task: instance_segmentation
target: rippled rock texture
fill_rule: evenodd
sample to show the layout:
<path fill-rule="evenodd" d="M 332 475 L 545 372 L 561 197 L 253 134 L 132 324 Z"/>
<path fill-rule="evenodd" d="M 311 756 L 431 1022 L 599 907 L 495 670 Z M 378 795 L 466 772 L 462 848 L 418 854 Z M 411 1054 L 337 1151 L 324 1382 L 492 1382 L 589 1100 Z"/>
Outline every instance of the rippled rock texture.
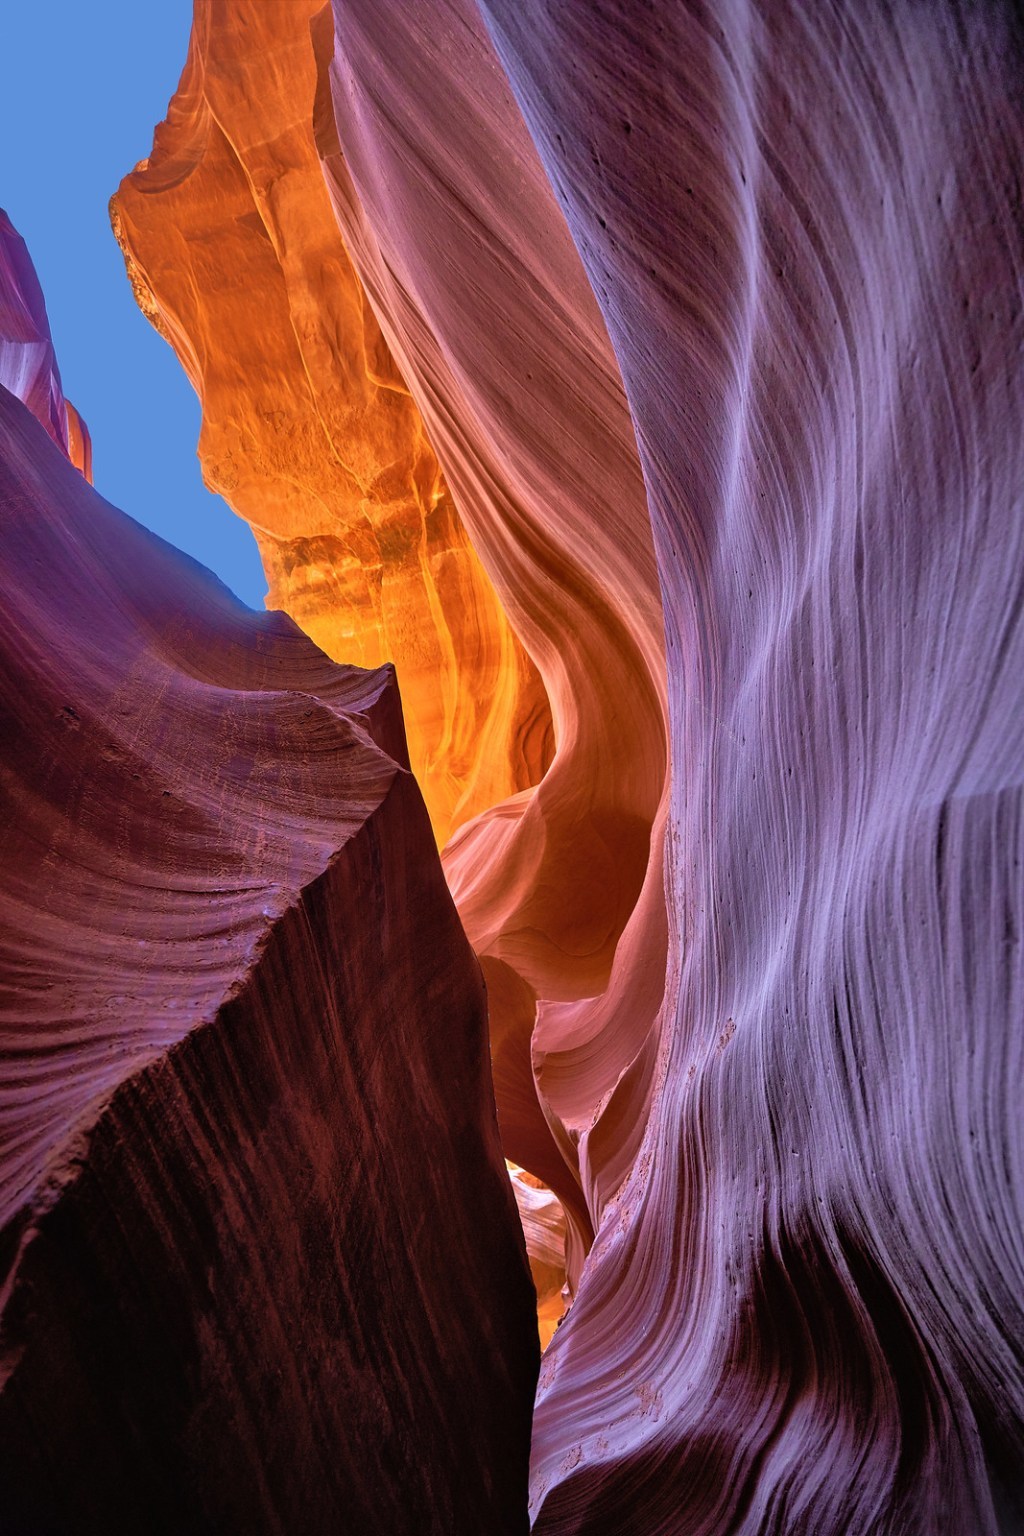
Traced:
<path fill-rule="evenodd" d="M 1013 1095 L 1020 1070 L 1022 436 L 1021 42 L 1011 8 L 728 7 L 432 3 L 391 7 L 337 0 L 330 77 L 337 145 L 319 135 L 328 181 L 350 249 L 476 544 L 545 679 L 556 725 L 557 757 L 533 800 L 465 828 L 448 851 L 449 879 L 489 975 L 536 1012 L 531 1062 L 545 1118 L 584 1197 L 569 1221 L 598 1229 L 573 1308 L 546 1356 L 535 1424 L 533 1506 L 538 1530 L 557 1532 L 923 1532 L 1012 1529 L 1023 1458 L 1021 1131 Z M 663 677 L 673 763 L 666 874 L 668 948 L 659 925 Z M 518 1159 L 560 1187 L 537 1141 Z M 514 1012 L 501 1001 L 497 1040 Z"/>
<path fill-rule="evenodd" d="M 332 10 L 214 0 L 198 5 L 190 61 L 150 160 L 123 183 L 113 215 L 142 306 L 171 339 L 203 398 L 206 475 L 257 528 L 274 595 L 342 657 L 350 633 L 408 655 L 410 731 L 456 905 L 487 982 L 495 1099 L 548 1333 L 559 1311 L 559 1242 L 574 1300 L 545 1354 L 533 1431 L 531 1517 L 544 1536 L 1008 1536 L 1024 1528 L 1024 1135 L 1017 1097 L 1022 1073 L 1024 402 L 1023 36 L 1015 6 L 841 4 L 595 0 L 334 0 Z M 503 1327 L 500 1291 L 475 1313 L 474 1276 L 459 1272 L 465 1330 Z M 457 569 L 457 602 L 425 579 Z M 453 646 L 438 674 L 438 635 Z"/>
<path fill-rule="evenodd" d="M 667 788 L 665 665 L 658 574 L 628 405 L 603 319 L 562 213 L 474 6 L 425 4 L 393 12 L 359 1 L 335 8 L 335 50 L 320 54 L 320 87 L 333 101 L 335 135 L 319 134 L 325 177 L 354 262 L 424 419 L 472 538 L 544 679 L 555 727 L 556 757 L 535 794 L 498 806 L 456 834 L 444 855 L 449 883 L 488 980 L 496 1095 L 506 1154 L 554 1188 L 567 1210 L 569 1283 L 574 1285 L 597 1217 L 635 1157 L 665 970 L 665 917 L 662 851 Z"/>
<path fill-rule="evenodd" d="M 42 367 L 28 395 L 44 421 L 0 387 L 0 741 L 3 747 L 0 1078 L 0 1523 L 5 1532 L 432 1532 L 524 1530 L 530 1410 L 537 1363 L 534 1301 L 516 1209 L 501 1155 L 488 1069 L 483 981 L 446 887 L 425 807 L 408 765 L 394 672 L 336 667 L 283 614 L 252 615 L 209 575 L 101 500 L 63 457 Z"/>
<path fill-rule="evenodd" d="M 496 731 L 480 712 L 479 683 L 463 660 L 449 676 L 490 792 L 465 801 L 444 856 L 450 886 L 488 981 L 495 1088 L 505 1154 L 553 1187 L 566 1207 L 571 1281 L 592 1237 L 592 1211 L 617 1186 L 631 1162 L 643 1123 L 623 1075 L 644 1080 L 664 979 L 662 832 L 667 790 L 665 685 L 660 598 L 644 491 L 626 399 L 608 336 L 562 214 L 475 11 L 349 6 L 338 18 L 338 51 L 328 11 L 306 26 L 304 8 L 199 4 L 190 60 L 150 160 L 122 183 L 114 221 L 144 308 L 173 343 L 204 398 L 204 453 L 208 477 L 227 422 L 240 423 L 239 480 L 213 476 L 234 507 L 254 523 L 272 578 L 271 599 L 311 625 L 297 591 L 274 577 L 277 560 L 247 486 L 256 478 L 267 505 L 260 385 L 288 401 L 320 388 L 348 402 L 334 429 L 340 457 L 369 452 L 382 411 L 442 464 L 450 527 L 463 529 L 537 672 L 525 672 L 508 646 L 486 664 L 508 668 L 535 742 L 550 705 L 554 750 L 519 752 L 522 729 Z M 282 412 L 273 462 L 289 486 L 339 472 L 324 447 L 322 410 L 308 450 L 300 440 L 304 406 Z M 364 557 L 365 487 L 358 505 L 335 492 L 335 570 Z M 404 635 L 435 672 L 437 604 L 419 608 L 395 585 Z M 350 607 L 325 585 L 311 632 L 341 656 L 352 653 L 347 632 L 322 640 Z M 395 651 L 413 747 L 429 721 Z M 320 533 L 327 494 L 294 505 L 302 538 Z M 372 557 L 387 583 L 401 580 L 402 553 L 378 540 Z M 535 1273 L 550 1266 L 551 1246 L 533 1222 Z M 598 1168 L 588 1162 L 587 1145 L 599 1118 L 604 1147 Z M 389 512 L 423 548 L 417 513 Z M 295 344 L 316 333 L 315 363 L 304 365 Z M 525 688 L 530 675 L 543 679 L 542 705 Z"/>
<path fill-rule="evenodd" d="M 489 28 L 602 306 L 635 421 L 664 596 L 673 768 L 669 848 L 670 963 L 661 1055 L 643 1152 L 603 1220 L 575 1306 L 546 1359 L 533 1444 L 538 1532 L 982 1532 L 1018 1530 L 1024 1408 L 1021 1063 L 1024 439 L 1021 38 L 1013 8 L 898 7 L 549 5 L 485 0 Z"/>

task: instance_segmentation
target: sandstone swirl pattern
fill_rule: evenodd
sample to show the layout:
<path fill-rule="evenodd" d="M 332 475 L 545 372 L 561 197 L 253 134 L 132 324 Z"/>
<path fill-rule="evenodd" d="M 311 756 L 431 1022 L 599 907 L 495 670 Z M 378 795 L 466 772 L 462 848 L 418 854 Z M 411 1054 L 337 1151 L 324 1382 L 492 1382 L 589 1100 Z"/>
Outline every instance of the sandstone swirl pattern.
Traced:
<path fill-rule="evenodd" d="M 516 918 L 487 883 L 501 845 L 486 845 L 486 820 L 454 841 L 448 871 L 475 943 L 519 971 L 542 1000 L 532 1051 L 545 1114 L 580 1177 L 597 1236 L 574 1308 L 547 1354 L 533 1435 L 536 1529 L 554 1532 L 923 1532 L 1013 1530 L 1022 1466 L 1021 1050 L 1022 519 L 1022 47 L 1011 8 L 910 7 L 888 18 L 867 7 L 484 4 L 490 39 L 469 5 L 337 3 L 331 75 L 341 166 L 326 169 L 355 260 L 423 415 L 477 545 L 544 675 L 557 723 L 566 696 L 545 656 L 584 658 L 587 680 L 622 712 L 642 707 L 641 669 L 619 675 L 642 636 L 643 542 L 629 495 L 572 498 L 573 470 L 622 445 L 622 486 L 639 451 L 664 603 L 672 772 L 666 883 L 671 945 L 663 968 L 655 927 L 609 925 L 615 956 L 602 1004 L 565 1008 L 580 971 L 546 964 L 546 943 L 574 910 L 568 895 L 542 908 L 558 874 L 539 879 Z M 574 729 L 533 803 L 551 818 L 520 847 L 558 851 L 579 892 L 594 889 L 549 783 L 571 796 L 618 774 L 608 805 L 650 770 L 647 824 L 657 828 L 656 754 L 630 751 L 657 738 L 636 724 L 616 735 L 612 758 Z M 558 199 L 621 369 L 637 443 L 617 437 L 618 407 L 578 362 L 552 391 L 551 333 L 606 357 L 604 334 L 557 232 Z M 525 522 L 534 540 L 589 555 L 527 575 L 508 550 Z M 535 141 L 545 180 L 505 95 L 499 59 Z M 666 981 L 660 1036 L 650 1030 L 650 997 Z M 597 624 L 566 622 L 582 590 Z M 612 1029 L 578 1027 L 618 1003 Z M 522 510 L 540 487 L 539 535 Z M 620 857 L 618 891 L 638 901 Z"/>
<path fill-rule="evenodd" d="M 602 1226 L 575 1309 L 547 1359 L 533 1441 L 538 1532 L 986 1532 L 1019 1530 L 1024 1405 L 1021 1079 L 1024 480 L 1023 40 L 1014 7 L 566 4 L 485 0 L 493 36 L 601 302 L 635 420 L 665 601 L 673 764 L 668 885 L 672 936 L 663 1060 L 643 1154 Z"/>
<path fill-rule="evenodd" d="M 560 1196 L 573 1305 L 545 1354 L 533 1428 L 530 1516 L 544 1536 L 1011 1536 L 1024 1527 L 1024 1154 L 1021 926 L 1024 915 L 1024 196 L 1024 34 L 1015 5 L 723 0 L 334 0 L 333 8 L 202 0 L 186 74 L 150 161 L 125 180 L 114 217 L 143 306 L 165 330 L 204 397 L 206 473 L 256 525 L 278 600 L 332 641 L 406 647 L 410 723 L 452 894 L 487 981 L 497 1113 L 549 1325 L 558 1309 Z M 440 945 L 393 914 L 378 886 L 437 907 L 458 1005 L 425 1040 L 417 1082 L 444 1078 L 450 1017 L 479 1019 L 479 984 L 431 866 L 404 848 L 416 812 L 387 679 L 330 670 L 276 698 L 266 667 L 324 668 L 283 619 L 245 619 L 207 584 L 171 635 L 170 705 L 206 720 L 201 683 L 243 698 L 255 745 L 216 763 L 231 802 L 272 785 L 260 856 L 286 899 L 280 980 L 311 970 L 288 926 L 311 890 L 345 878 L 344 911 L 376 892 L 370 930 L 394 936 L 410 1009 Z M 509 1190 L 483 1123 L 483 1063 L 469 1023 L 464 1064 L 441 1097 L 405 1103 L 386 1146 L 448 1216 L 450 1373 L 415 1377 L 460 1423 L 428 1423 L 447 1498 L 463 1452 L 452 1439 L 489 1395 L 520 1450 L 522 1255 L 508 1240 Z M 17 1209 L 34 1210 L 74 1157 L 45 1088 L 56 1054 L 11 1099 L 23 1151 Z M 465 1514 L 424 1481 L 416 1494 L 439 1529 L 483 1531 L 487 1450 L 471 1432 Z M 119 556 L 108 579 L 95 552 L 89 567 L 126 635 L 150 611 Z M 17 636 L 47 613 L 31 560 L 11 586 Z M 156 1041 L 158 1069 L 221 1036 L 175 1023 Z M 83 1113 L 105 1093 L 111 1064 L 100 1049 L 84 1061 Z M 98 505 L 31 421 L 67 495 Z M 315 752 L 289 713 L 295 690 L 313 695 Z M 228 891 L 242 839 L 199 873 Z M 401 1145 L 414 1126 L 439 1138 L 447 1163 Z M 274 1458 L 282 1511 L 310 1496 Z M 50 679 L 44 742 L 70 725 Z M 90 797 L 56 783 L 57 799 L 91 827 Z M 146 1161 L 165 1142 L 134 1129 L 120 1142 Z M 369 1404 L 392 1362 L 375 1359 L 358 1379 Z M 232 1061 L 222 1078 L 244 1105 L 246 1077 Z M 117 859 L 145 854 L 116 823 Z M 223 1080 L 199 1065 L 197 1103 Z M 173 846 L 203 843 L 186 817 Z M 19 484 L 35 473 L 13 437 Z M 355 1381 L 351 1360 L 323 1401 Z M 441 1124 L 472 1126 L 454 1149 Z M 346 984 L 316 967 L 316 989 Z"/>
<path fill-rule="evenodd" d="M 501 77 L 480 16 L 467 4 L 452 25 L 427 6 L 404 15 L 381 6 L 348 6 L 340 17 L 338 64 L 350 94 L 331 96 L 334 34 L 326 11 L 306 27 L 306 9 L 223 2 L 198 5 L 190 61 L 149 160 L 121 183 L 113 218 L 144 308 L 176 347 L 203 398 L 205 472 L 256 528 L 272 580 L 271 597 L 345 660 L 352 641 L 338 614 L 350 608 L 330 582 L 359 559 L 368 504 L 323 489 L 294 502 L 289 517 L 308 543 L 329 503 L 337 525 L 313 622 L 298 581 L 283 580 L 265 521 L 280 483 L 307 488 L 338 472 L 323 444 L 324 409 L 311 435 L 306 397 L 357 392 L 331 419 L 339 455 L 379 453 L 380 421 L 402 423 L 389 457 L 436 452 L 453 502 L 445 527 L 467 530 L 489 592 L 497 592 L 519 638 L 488 664 L 504 668 L 501 718 L 516 728 L 498 730 L 480 714 L 479 682 L 463 653 L 451 675 L 459 719 L 469 719 L 480 792 L 455 815 L 444 864 L 460 914 L 487 975 L 496 1099 L 506 1155 L 554 1187 L 569 1214 L 569 1277 L 577 1276 L 597 1208 L 629 1166 L 642 1120 L 606 1107 L 626 1075 L 629 1107 L 649 1068 L 650 1030 L 662 997 L 665 931 L 661 854 L 667 776 L 662 621 L 644 492 L 625 398 L 600 314 L 533 145 Z M 429 673 L 436 671 L 438 606 L 413 603 L 399 548 L 423 542 L 419 514 L 405 502 L 373 547 L 407 644 L 422 660 L 425 686 L 406 687 L 403 654 L 396 655 L 413 748 L 430 733 Z M 376 135 L 377 111 L 359 82 L 391 57 L 393 134 Z M 467 632 L 449 618 L 456 652 L 496 627 L 476 600 L 466 602 Z M 509 757 L 510 743 L 535 741 L 549 706 L 554 748 Z M 363 353 L 371 345 L 371 380 L 384 375 L 413 397 L 368 388 Z M 602 1171 L 590 1171 L 586 1145 L 601 1119 Z M 269 447 L 267 398 L 281 405 Z M 230 477 L 214 443 L 232 442 Z M 431 143 L 444 155 L 437 168 L 422 154 Z M 508 222 L 509 185 L 514 186 L 518 221 Z M 542 677 L 542 709 L 530 689 Z M 437 133 L 440 99 L 448 131 Z"/>
<path fill-rule="evenodd" d="M 506 1154 L 550 1183 L 563 1199 L 569 1221 L 568 1278 L 574 1283 L 595 1218 L 630 1164 L 639 1127 L 633 1091 L 649 1077 L 652 1034 L 664 983 L 663 823 L 667 782 L 664 650 L 657 572 L 629 412 L 605 326 L 533 145 L 505 85 L 481 17 L 471 4 L 413 6 L 395 13 L 360 1 L 335 8 L 335 53 L 321 58 L 321 87 L 333 95 L 336 142 L 320 133 L 325 175 L 357 269 L 428 428 L 473 541 L 545 682 L 555 727 L 555 759 L 534 795 L 500 805 L 457 833 L 444 855 L 449 884 L 488 979 L 496 1094 Z M 595 1137 L 603 1144 L 599 1164 L 588 1156 Z M 437 99 L 445 100 L 445 132 L 437 119 Z"/>
<path fill-rule="evenodd" d="M 0 680 L 3 802 L 0 818 L 0 1252 L 0 1521 L 5 1531 L 160 1533 L 524 1530 L 530 1409 L 537 1359 L 534 1304 L 519 1225 L 500 1150 L 488 1074 L 483 983 L 446 888 L 425 807 L 408 767 L 394 672 L 335 667 L 284 615 L 252 615 L 207 573 L 102 501 L 60 453 L 58 394 L 23 371 L 19 381 L 44 420 L 0 387 Z"/>

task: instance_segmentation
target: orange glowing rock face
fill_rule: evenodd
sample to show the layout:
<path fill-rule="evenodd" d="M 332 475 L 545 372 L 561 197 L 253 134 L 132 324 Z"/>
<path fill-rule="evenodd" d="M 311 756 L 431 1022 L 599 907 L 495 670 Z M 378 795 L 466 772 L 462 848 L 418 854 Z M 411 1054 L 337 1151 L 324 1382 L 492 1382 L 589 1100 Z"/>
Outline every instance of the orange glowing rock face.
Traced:
<path fill-rule="evenodd" d="M 415 400 L 473 543 L 544 682 L 554 721 L 555 756 L 538 789 L 495 806 L 456 833 L 443 854 L 448 882 L 487 979 L 495 1095 L 505 1155 L 553 1189 L 566 1211 L 567 1282 L 574 1292 L 594 1230 L 637 1156 L 658 1067 L 667 942 L 663 853 L 668 781 L 665 654 L 660 584 L 634 428 L 606 323 L 546 171 L 505 80 L 481 13 L 472 3 L 383 7 L 374 0 L 348 0 L 334 8 L 334 26 L 313 35 L 319 70 L 316 116 L 324 177 L 352 259 Z M 541 1257 L 526 1222 L 531 1262 Z"/>
<path fill-rule="evenodd" d="M 460 1283 L 430 1321 L 463 1348 L 419 1352 L 406 1447 L 435 1431 L 422 1462 L 450 1469 L 442 1487 L 416 1494 L 412 1530 L 497 1530 L 490 1513 L 448 1518 L 465 1445 L 428 1400 L 474 1416 L 504 1376 L 512 1432 L 534 1341 L 523 1267 L 475 1236 L 515 1195 L 548 1351 L 533 1417 L 531 1505 L 536 1536 L 741 1536 L 1024 1529 L 1024 1266 L 1020 1124 L 1024 813 L 1024 596 L 1020 164 L 1024 38 L 1013 7 L 732 2 L 712 27 L 703 0 L 334 0 L 333 17 L 305 0 L 198 0 L 190 61 L 150 161 L 128 178 L 112 213 L 141 305 L 178 351 L 203 400 L 206 477 L 255 528 L 276 600 L 337 656 L 399 662 L 415 765 L 442 839 L 451 953 L 479 1024 L 486 982 L 489 1038 L 459 1077 L 447 991 L 412 1055 L 398 1029 L 384 1076 L 411 1083 L 389 1141 L 402 1166 L 365 1185 L 404 1206 L 430 1264 L 408 1265 L 405 1225 L 382 1216 L 381 1281 L 401 1334 L 428 1276 Z M 346 859 L 322 965 L 289 939 L 268 991 L 268 1023 L 312 986 L 293 1037 L 306 1044 L 324 1020 L 355 1018 L 376 1063 L 377 1032 L 408 1016 L 446 942 L 423 897 L 395 903 L 421 853 L 405 820 Z M 62 600 L 101 597 L 123 632 L 118 584 L 139 584 L 144 647 L 156 582 L 128 569 L 115 534 L 114 587 L 55 577 L 30 549 L 10 591 L 31 593 L 16 656 L 56 589 L 65 654 L 42 742 L 78 727 L 61 702 L 77 629 L 107 631 Z M 338 925 L 364 904 L 394 946 L 406 987 L 377 1030 L 362 1003 L 342 1014 L 315 990 L 348 984 Z M 295 1404 L 326 1410 L 329 1475 L 338 1406 L 389 1401 L 358 1357 L 288 1400 L 274 1384 L 286 1347 L 269 1354 L 268 1441 Z M 316 1208 L 363 1162 L 337 1107 L 363 1103 L 363 1073 L 348 1096 L 317 1090 Z M 282 831 L 281 859 L 306 856 L 341 769 L 334 741 L 323 765 L 288 731 L 311 804 Z M 21 379 L 75 513 L 90 497 L 48 441 L 54 401 L 45 360 Z M 275 1117 L 286 1164 L 273 1214 L 287 1216 L 308 1112 Z M 284 1444 L 267 1460 L 302 1482 L 274 1529 L 298 1530 L 319 1486 Z M 280 616 L 243 615 L 256 659 L 307 641 Z M 374 1498 L 395 1480 L 374 1466 L 361 1531 L 402 1529 Z M 213 697 L 190 659 L 176 695 L 203 719 Z M 317 1321 L 300 1264 L 279 1315 Z M 240 1256 L 263 1272 L 277 1230 L 256 1225 Z M 470 1394 L 463 1373 L 487 1359 L 507 1304 L 512 1328 Z M 459 1135 L 458 1114 L 475 1103 L 487 1158 Z M 329 1080 L 350 1034 L 338 1029 L 317 1055 Z M 157 1120 L 121 1138 L 159 1156 Z M 55 826 L 79 803 L 53 779 Z M 507 1175 L 501 1170 L 486 1084 L 489 1065 Z M 318 1371 L 337 1328 L 310 1333 Z M 514 1489 L 494 1504 L 524 1531 Z M 395 796 L 420 805 L 402 759 Z M 473 1167 L 495 1178 L 459 1196 Z M 372 1335 L 399 1361 L 387 1324 Z M 441 1154 L 420 1151 L 420 1120 Z M 228 1081 L 249 1088 L 250 1059 Z"/>
<path fill-rule="evenodd" d="M 110 208 L 140 307 L 176 350 L 204 406 L 199 452 L 205 480 L 253 527 L 269 583 L 268 606 L 286 610 L 330 657 L 367 668 L 393 660 L 398 672 L 413 764 L 440 844 L 473 815 L 538 781 L 551 755 L 550 713 L 539 675 L 505 618 L 489 580 L 471 547 L 425 431 L 350 264 L 325 187 L 314 139 L 315 65 L 310 35 L 311 0 L 273 6 L 244 0 L 230 5 L 197 4 L 188 62 L 150 157 L 124 180 Z"/>
<path fill-rule="evenodd" d="M 92 466 L 92 446 L 90 433 L 82 417 L 70 401 L 65 400 L 68 426 L 68 455 L 71 461 L 91 485 L 93 481 Z"/>
<path fill-rule="evenodd" d="M 565 1258 L 566 1226 L 565 1211 L 560 1201 L 540 1180 L 514 1164 L 508 1163 L 508 1170 L 526 1241 L 531 1273 L 537 1297 L 538 1329 L 541 1348 L 545 1349 L 550 1342 L 565 1312 Z"/>

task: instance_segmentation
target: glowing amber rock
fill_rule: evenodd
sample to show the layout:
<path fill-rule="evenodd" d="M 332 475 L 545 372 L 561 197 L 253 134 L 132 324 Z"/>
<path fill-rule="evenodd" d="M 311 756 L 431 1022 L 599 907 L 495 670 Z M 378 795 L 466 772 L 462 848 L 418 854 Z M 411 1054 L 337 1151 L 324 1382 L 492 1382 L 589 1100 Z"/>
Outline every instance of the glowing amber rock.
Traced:
<path fill-rule="evenodd" d="M 574 1289 L 596 1226 L 639 1152 L 657 1068 L 668 937 L 663 856 L 668 784 L 666 668 L 660 582 L 633 423 L 605 321 L 560 205 L 507 83 L 478 6 L 453 0 L 382 7 L 378 0 L 345 0 L 334 7 L 334 24 L 313 29 L 319 74 L 315 121 L 324 175 L 348 248 L 423 419 L 474 544 L 544 681 L 553 714 L 556 754 L 539 787 L 496 806 L 455 834 L 444 853 L 447 880 L 487 980 L 495 1094 L 505 1155 L 553 1189 L 566 1212 L 569 1285 Z"/>
<path fill-rule="evenodd" d="M 415 407 L 397 371 L 347 256 L 323 181 L 314 141 L 315 66 L 309 28 L 312 0 L 273 5 L 241 0 L 228 6 L 197 2 L 188 61 L 149 158 L 126 177 L 110 207 L 139 304 L 176 351 L 204 406 L 199 451 L 205 480 L 253 527 L 269 582 L 268 606 L 285 610 L 333 658 L 368 668 L 393 660 L 398 671 L 413 763 L 440 843 L 467 818 L 539 780 L 550 754 L 550 716 L 540 677 L 513 632 L 468 541 Z"/>
<path fill-rule="evenodd" d="M 552 1191 L 533 1175 L 512 1163 L 507 1163 L 508 1171 L 525 1237 L 532 1279 L 537 1297 L 538 1331 L 542 1350 L 549 1344 L 564 1314 L 567 1293 L 565 1263 L 566 1221 L 564 1208 Z"/>
<path fill-rule="evenodd" d="M 91 436 L 85 422 L 78 411 L 70 401 L 65 400 L 68 428 L 68 455 L 71 461 L 91 484 L 93 480 L 92 467 L 92 449 Z"/>

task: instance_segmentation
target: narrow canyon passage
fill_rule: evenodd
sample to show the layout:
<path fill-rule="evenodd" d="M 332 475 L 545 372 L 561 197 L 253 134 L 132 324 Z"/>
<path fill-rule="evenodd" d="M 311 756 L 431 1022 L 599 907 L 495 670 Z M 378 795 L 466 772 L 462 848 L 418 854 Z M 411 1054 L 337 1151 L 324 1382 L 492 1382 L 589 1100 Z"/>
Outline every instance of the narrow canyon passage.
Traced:
<path fill-rule="evenodd" d="M 64 398 L 38 283 L 14 229 L 1 226 L 4 777 L 0 1115 L 5 1289 L 0 1294 L 0 1485 L 20 1531 L 543 1532 L 547 1536 L 1011 1536 L 1024 1529 L 1024 1268 L 1021 1113 L 1024 461 L 1024 31 L 1014 5 L 568 0 L 196 0 L 187 63 L 151 150 L 110 199 L 111 224 L 139 307 L 175 351 L 202 404 L 202 474 L 252 528 L 268 576 L 270 613 L 257 615 L 90 490 L 88 429 Z"/>

